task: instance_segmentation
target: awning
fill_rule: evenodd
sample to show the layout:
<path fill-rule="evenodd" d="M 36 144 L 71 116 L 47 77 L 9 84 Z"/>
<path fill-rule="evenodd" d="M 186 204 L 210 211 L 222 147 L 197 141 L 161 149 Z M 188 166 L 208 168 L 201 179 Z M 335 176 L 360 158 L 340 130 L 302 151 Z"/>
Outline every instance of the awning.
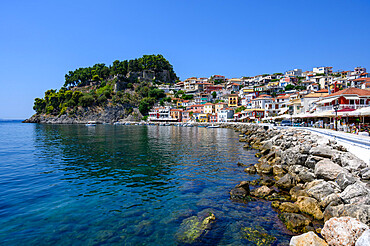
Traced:
<path fill-rule="evenodd" d="M 344 95 L 344 97 L 348 100 L 358 100 L 361 99 L 357 96 L 348 96 Z"/>
<path fill-rule="evenodd" d="M 281 115 L 288 111 L 290 109 L 288 107 L 280 109 L 279 115 Z"/>
<path fill-rule="evenodd" d="M 370 107 L 363 107 L 365 108 L 361 108 L 351 112 L 348 112 L 348 115 L 353 116 L 370 116 Z"/>
<path fill-rule="evenodd" d="M 317 102 L 317 104 L 321 104 L 330 103 L 334 100 L 335 100 L 339 97 L 335 97 L 337 98 L 324 99 L 320 101 Z"/>
<path fill-rule="evenodd" d="M 329 110 L 327 111 L 321 112 L 316 115 L 316 117 L 330 117 L 335 116 L 335 114 L 333 110 Z"/>

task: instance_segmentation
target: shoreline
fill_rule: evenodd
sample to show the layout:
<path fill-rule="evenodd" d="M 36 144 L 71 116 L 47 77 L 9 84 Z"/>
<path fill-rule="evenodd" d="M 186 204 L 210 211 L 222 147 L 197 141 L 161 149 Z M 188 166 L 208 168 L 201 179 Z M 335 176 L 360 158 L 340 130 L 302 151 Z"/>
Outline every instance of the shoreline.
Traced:
<path fill-rule="evenodd" d="M 239 140 L 246 149 L 256 149 L 260 151 L 255 155 L 260 158 L 255 165 L 247 166 L 244 171 L 251 174 L 259 174 L 261 178 L 253 182 L 242 181 L 230 191 L 231 199 L 247 202 L 251 199 L 255 198 L 272 201 L 271 206 L 279 212 L 279 218 L 292 233 L 299 234 L 304 233 L 303 237 L 315 235 L 319 239 L 315 233 L 321 235 L 328 241 L 328 224 L 341 217 L 351 217 L 368 228 L 370 224 L 370 166 L 335 141 L 303 129 L 296 128 L 280 129 L 272 129 L 257 125 L 228 126 L 239 133 Z M 251 185 L 254 189 L 250 190 Z"/>

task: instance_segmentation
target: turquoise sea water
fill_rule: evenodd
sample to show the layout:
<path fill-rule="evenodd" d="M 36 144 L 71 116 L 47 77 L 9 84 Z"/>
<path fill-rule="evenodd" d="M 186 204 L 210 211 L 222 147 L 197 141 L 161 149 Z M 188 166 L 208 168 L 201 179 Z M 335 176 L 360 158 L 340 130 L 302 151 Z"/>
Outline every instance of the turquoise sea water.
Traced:
<path fill-rule="evenodd" d="M 254 164 L 257 160 L 254 156 L 255 151 L 246 151 L 238 141 L 238 134 L 229 129 L 220 129 L 192 128 L 168 126 L 122 126 L 100 125 L 91 128 L 81 125 L 55 125 L 23 124 L 19 122 L 0 122 L 0 245 L 181 245 L 175 235 L 183 219 L 202 213 L 212 211 L 216 214 L 216 221 L 210 231 L 194 244 L 203 245 L 256 245 L 243 237 L 242 228 L 249 227 L 258 229 L 276 237 L 275 245 L 286 245 L 290 240 L 276 214 L 271 208 L 269 201 L 254 201 L 246 204 L 230 201 L 228 192 L 241 180 L 253 180 L 258 176 L 248 176 L 237 163 Z"/>

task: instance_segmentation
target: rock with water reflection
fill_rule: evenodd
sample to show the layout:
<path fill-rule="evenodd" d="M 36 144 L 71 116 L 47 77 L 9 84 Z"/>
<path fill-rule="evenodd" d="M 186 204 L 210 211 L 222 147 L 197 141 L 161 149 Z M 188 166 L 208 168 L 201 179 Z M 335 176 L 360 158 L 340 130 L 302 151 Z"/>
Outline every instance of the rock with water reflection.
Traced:
<path fill-rule="evenodd" d="M 241 234 L 242 238 L 248 240 L 246 241 L 253 242 L 255 245 L 260 246 L 270 245 L 272 244 L 276 241 L 276 237 L 269 235 L 267 231 L 263 228 L 259 226 L 255 226 L 257 227 L 242 227 L 241 230 Z"/>
<path fill-rule="evenodd" d="M 215 214 L 211 213 L 206 217 L 204 218 L 197 216 L 193 216 L 186 219 L 182 222 L 178 230 L 175 235 L 176 240 L 181 243 L 191 244 L 195 242 L 200 241 L 203 236 L 207 234 L 210 229 L 211 231 L 212 223 L 214 223 L 216 219 Z"/>

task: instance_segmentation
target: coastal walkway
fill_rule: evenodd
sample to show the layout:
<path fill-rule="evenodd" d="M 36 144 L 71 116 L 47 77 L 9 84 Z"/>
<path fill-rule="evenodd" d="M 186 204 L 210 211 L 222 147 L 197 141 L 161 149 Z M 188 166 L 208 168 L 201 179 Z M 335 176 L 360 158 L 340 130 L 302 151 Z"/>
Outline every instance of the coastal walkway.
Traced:
<path fill-rule="evenodd" d="M 347 148 L 348 151 L 354 154 L 359 158 L 366 162 L 370 167 L 370 137 L 368 136 L 357 135 L 349 133 L 325 129 L 318 128 L 304 127 L 299 127 L 299 129 L 304 129 L 306 130 L 328 138 L 336 140 L 340 144 Z"/>
<path fill-rule="evenodd" d="M 297 129 L 306 130 L 329 139 L 335 140 L 340 144 L 344 146 L 347 150 L 355 155 L 366 163 L 370 166 L 370 136 L 357 135 L 350 133 L 325 129 L 308 127 L 298 127 L 276 126 L 271 125 L 273 124 L 260 123 L 260 125 L 267 125 L 270 127 L 280 129 L 286 129 L 290 128 Z"/>

